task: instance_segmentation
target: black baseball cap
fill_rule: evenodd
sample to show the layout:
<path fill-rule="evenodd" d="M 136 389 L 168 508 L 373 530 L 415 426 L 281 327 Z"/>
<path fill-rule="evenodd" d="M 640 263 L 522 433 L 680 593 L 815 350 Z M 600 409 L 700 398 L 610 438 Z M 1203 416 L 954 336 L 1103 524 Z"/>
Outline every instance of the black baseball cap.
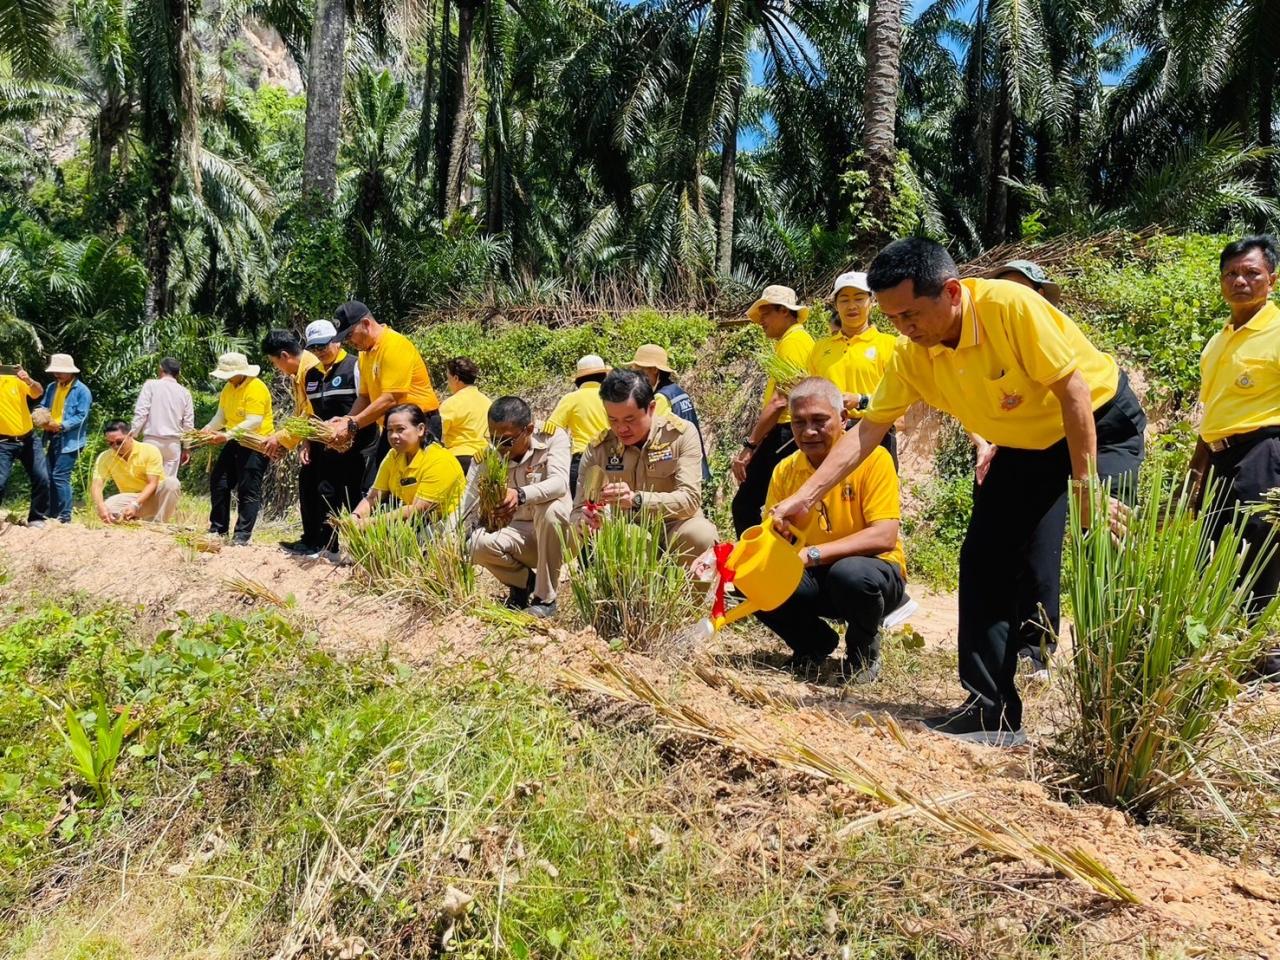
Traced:
<path fill-rule="evenodd" d="M 343 342 L 349 335 L 354 326 L 366 317 L 371 315 L 370 309 L 360 301 L 353 300 L 345 303 L 336 309 L 334 316 L 336 331 L 334 341 Z"/>

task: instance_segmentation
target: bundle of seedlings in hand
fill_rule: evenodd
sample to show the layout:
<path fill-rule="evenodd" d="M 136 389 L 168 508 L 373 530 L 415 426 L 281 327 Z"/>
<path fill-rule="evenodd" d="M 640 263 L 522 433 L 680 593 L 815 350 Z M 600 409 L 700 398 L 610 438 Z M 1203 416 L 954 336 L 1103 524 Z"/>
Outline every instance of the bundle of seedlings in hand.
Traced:
<path fill-rule="evenodd" d="M 808 376 L 808 371 L 775 354 L 772 349 L 767 348 L 759 353 L 759 362 L 766 375 L 772 379 L 778 391 L 787 393 Z"/>
<path fill-rule="evenodd" d="M 284 425 L 285 432 L 298 439 L 318 442 L 331 448 L 341 450 L 349 447 L 353 440 L 344 434 L 340 442 L 338 433 L 326 422 L 314 416 L 308 417 L 295 416 L 287 419 Z"/>
<path fill-rule="evenodd" d="M 457 611 L 475 599 L 477 593 L 475 570 L 471 564 L 467 532 L 459 516 L 428 523 L 425 517 L 404 518 L 397 509 L 378 511 L 362 524 L 348 512 L 331 518 L 353 563 L 366 581 L 381 592 L 400 594 L 408 601 L 438 612 Z"/>
<path fill-rule="evenodd" d="M 509 478 L 509 462 L 496 447 L 489 446 L 476 461 L 476 467 L 480 471 L 477 483 L 477 504 L 478 518 L 485 530 L 491 532 L 500 528 L 504 523 L 499 514 L 507 493 Z"/>
<path fill-rule="evenodd" d="M 212 445 L 214 441 L 219 435 L 217 432 L 206 432 L 199 430 L 184 431 L 180 436 L 180 439 L 183 446 L 190 449 L 199 448 Z"/>
<path fill-rule="evenodd" d="M 698 613 L 691 582 L 677 555 L 671 553 L 664 547 L 664 530 L 661 518 L 646 514 L 634 519 L 610 512 L 602 518 L 600 527 L 590 538 L 578 568 L 572 574 L 571 585 L 574 604 L 581 619 L 604 640 L 623 649 L 648 650 L 677 635 L 681 628 L 697 619 Z M 578 549 L 566 542 L 566 555 L 573 555 Z"/>
<path fill-rule="evenodd" d="M 260 453 L 265 452 L 265 447 L 268 437 L 257 434 L 247 429 L 238 427 L 227 432 L 228 437 L 243 446 Z"/>
<path fill-rule="evenodd" d="M 51 414 L 48 408 L 42 406 L 38 406 L 31 411 L 31 419 L 34 427 L 38 429 L 42 429 L 51 422 Z"/>

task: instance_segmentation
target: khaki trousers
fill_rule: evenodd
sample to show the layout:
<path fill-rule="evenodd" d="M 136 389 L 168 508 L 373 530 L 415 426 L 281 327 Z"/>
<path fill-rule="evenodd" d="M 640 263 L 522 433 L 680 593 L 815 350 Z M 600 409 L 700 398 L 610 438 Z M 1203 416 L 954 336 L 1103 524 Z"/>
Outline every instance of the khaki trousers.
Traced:
<path fill-rule="evenodd" d="M 140 520 L 149 521 L 166 522 L 172 518 L 177 508 L 180 490 L 180 482 L 174 478 L 167 478 L 158 485 L 157 489 L 143 506 L 139 516 Z M 108 512 L 118 518 L 128 509 L 136 505 L 138 498 L 137 493 L 119 493 L 105 499 L 104 503 Z"/>
<path fill-rule="evenodd" d="M 182 451 L 181 439 L 177 438 L 167 438 L 147 436 L 144 441 L 155 446 L 161 451 L 165 477 L 176 478 L 180 464 Z"/>
<path fill-rule="evenodd" d="M 473 562 L 486 569 L 507 586 L 523 589 L 528 587 L 530 571 L 535 573 L 534 595 L 538 600 L 549 603 L 555 600 L 563 559 L 562 532 L 568 524 L 570 507 L 565 499 L 534 505 L 534 520 L 517 520 L 493 533 L 478 529 L 471 537 L 471 557 Z"/>
<path fill-rule="evenodd" d="M 711 521 L 700 513 L 695 516 L 684 520 L 669 521 L 664 524 L 665 539 L 668 550 L 679 555 L 680 561 L 687 566 L 716 543 L 719 538 L 717 529 Z"/>

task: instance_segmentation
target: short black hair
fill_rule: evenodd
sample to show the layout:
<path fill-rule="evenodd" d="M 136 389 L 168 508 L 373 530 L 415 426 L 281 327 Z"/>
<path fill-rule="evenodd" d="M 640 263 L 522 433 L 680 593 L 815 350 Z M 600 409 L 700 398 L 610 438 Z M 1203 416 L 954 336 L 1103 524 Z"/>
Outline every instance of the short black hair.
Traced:
<path fill-rule="evenodd" d="M 479 369 L 477 364 L 472 360 L 466 357 L 457 357 L 446 361 L 446 370 L 464 384 L 473 385 L 479 377 Z"/>
<path fill-rule="evenodd" d="M 508 424 L 523 429 L 529 426 L 533 421 L 533 414 L 530 405 L 522 398 L 510 395 L 506 395 L 493 400 L 488 412 L 488 421 L 493 424 Z"/>
<path fill-rule="evenodd" d="M 947 280 L 958 278 L 959 272 L 954 260 L 942 245 L 924 238 L 910 237 L 891 242 L 878 253 L 868 268 L 867 282 L 873 293 L 897 286 L 905 280 L 911 280 L 916 297 L 938 297 Z"/>
<path fill-rule="evenodd" d="M 130 423 L 121 419 L 114 419 L 106 422 L 103 428 L 103 435 L 116 432 L 123 433 L 130 433 Z"/>
<path fill-rule="evenodd" d="M 264 338 L 262 342 L 262 352 L 270 357 L 278 357 L 283 354 L 287 354 L 296 357 L 301 355 L 303 348 L 296 335 L 290 331 L 284 330 L 272 330 Z"/>
<path fill-rule="evenodd" d="M 1256 234 L 1243 237 L 1226 245 L 1222 251 L 1219 262 L 1220 273 L 1224 271 L 1228 262 L 1255 249 L 1260 250 L 1271 272 L 1275 272 L 1280 259 L 1280 249 L 1275 238 L 1268 234 Z"/>
<path fill-rule="evenodd" d="M 602 383 L 608 374 L 600 372 L 582 375 L 575 377 L 575 383 L 578 385 L 589 382 Z"/>
<path fill-rule="evenodd" d="M 600 393 L 602 401 L 612 403 L 625 403 L 631 399 L 639 409 L 646 409 L 653 403 L 654 391 L 647 378 L 634 371 L 628 370 L 614 370 L 606 376 L 601 386 Z"/>
<path fill-rule="evenodd" d="M 180 363 L 178 359 L 170 356 L 162 358 L 159 363 L 159 369 L 169 376 L 176 378 L 180 375 L 181 367 Z"/>

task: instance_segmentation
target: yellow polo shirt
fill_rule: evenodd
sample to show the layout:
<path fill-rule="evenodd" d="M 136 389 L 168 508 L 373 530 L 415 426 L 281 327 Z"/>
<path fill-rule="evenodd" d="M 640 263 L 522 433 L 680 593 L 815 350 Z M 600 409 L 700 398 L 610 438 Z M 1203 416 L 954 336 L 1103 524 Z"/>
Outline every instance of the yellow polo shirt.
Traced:
<path fill-rule="evenodd" d="M 808 370 L 815 341 L 802 324 L 797 322 L 787 329 L 779 339 L 771 343 L 775 356 L 792 364 L 802 370 Z M 766 407 L 774 397 L 777 385 L 771 376 L 766 383 L 762 404 L 762 408 Z M 791 418 L 789 411 L 784 408 L 777 423 L 789 423 Z"/>
<path fill-rule="evenodd" d="M 1233 328 L 1230 322 L 1210 339 L 1200 358 L 1201 385 L 1199 397 L 1204 409 L 1198 433 L 1207 443 L 1268 426 L 1280 425 L 1280 307 L 1270 301 L 1239 329 Z"/>
<path fill-rule="evenodd" d="M 262 422 L 253 432 L 257 435 L 265 437 L 271 435 L 273 428 L 272 403 L 270 393 L 265 383 L 257 377 L 247 378 L 237 387 L 229 380 L 220 392 L 219 405 L 223 415 L 225 430 L 235 430 L 248 417 L 258 415 L 264 416 Z"/>
<path fill-rule="evenodd" d="M 150 477 L 163 481 L 165 476 L 161 451 L 154 445 L 134 439 L 129 456 L 125 458 L 118 455 L 116 451 L 109 448 L 99 453 L 94 466 L 94 479 L 113 482 L 121 494 L 140 493 L 145 487 Z"/>
<path fill-rule="evenodd" d="M 825 378 L 835 384 L 844 394 L 873 395 L 883 377 L 898 341 L 898 337 L 883 332 L 869 324 L 864 330 L 852 337 L 836 333 L 817 341 L 811 354 L 808 369 L 811 375 Z M 849 411 L 851 416 L 860 417 L 861 411 Z"/>
<path fill-rule="evenodd" d="M 961 335 L 957 347 L 924 347 L 904 339 L 899 344 L 863 418 L 882 424 L 894 422 L 918 399 L 957 418 L 966 429 L 1000 446 L 1037 450 L 1048 448 L 1065 437 L 1061 405 L 1048 387 L 1079 370 L 1090 390 L 1094 411 L 1114 397 L 1120 371 L 1114 359 L 1093 346 L 1077 325 L 1033 290 L 1008 281 L 965 278 Z"/>
<path fill-rule="evenodd" d="M 398 393 L 404 395 L 398 402 L 415 404 L 426 413 L 438 411 L 440 404 L 429 377 L 426 366 L 416 346 L 405 336 L 389 328 L 384 327 L 374 348 L 359 354 L 360 394 L 372 400 L 385 393 Z"/>
<path fill-rule="evenodd" d="M 42 396 L 43 392 L 38 386 L 29 388 L 23 381 L 12 375 L 2 375 L 0 379 L 0 435 L 20 437 L 32 432 L 33 426 L 27 399 L 36 399 Z"/>
<path fill-rule="evenodd" d="M 570 393 L 561 398 L 546 423 L 567 430 L 572 438 L 572 454 L 581 454 L 591 442 L 608 429 L 608 421 L 600 394 L 600 383 L 590 381 L 582 384 Z"/>
<path fill-rule="evenodd" d="M 431 443 L 420 448 L 410 461 L 395 449 L 389 452 L 378 469 L 373 488 L 394 497 L 407 506 L 419 501 L 426 501 L 436 505 L 440 516 L 452 515 L 460 505 L 465 486 L 465 478 L 457 458 L 439 444 Z"/>
<path fill-rule="evenodd" d="M 300 356 L 298 368 L 293 378 L 294 410 L 296 416 L 309 416 L 313 412 L 306 390 L 306 376 L 313 369 L 319 367 L 323 369 L 321 362 L 313 353 L 304 349 Z"/>
<path fill-rule="evenodd" d="M 488 413 L 492 400 L 472 384 L 443 400 L 440 405 L 444 446 L 456 456 L 474 456 L 485 450 L 488 444 Z"/>
<path fill-rule="evenodd" d="M 59 383 L 55 384 L 55 390 L 50 409 L 50 420 L 55 423 L 61 425 L 67 397 L 73 383 L 69 382 L 65 384 Z"/>
<path fill-rule="evenodd" d="M 812 514 L 805 532 L 805 544 L 818 545 L 832 542 L 861 531 L 879 520 L 901 520 L 899 480 L 889 452 L 878 446 L 844 481 L 829 491 Z M 795 493 L 816 471 L 802 451 L 796 451 L 779 463 L 772 476 L 764 512 L 766 518 L 774 505 Z M 891 551 L 878 555 L 879 559 L 897 565 L 905 578 L 906 574 L 905 553 L 900 536 Z"/>

